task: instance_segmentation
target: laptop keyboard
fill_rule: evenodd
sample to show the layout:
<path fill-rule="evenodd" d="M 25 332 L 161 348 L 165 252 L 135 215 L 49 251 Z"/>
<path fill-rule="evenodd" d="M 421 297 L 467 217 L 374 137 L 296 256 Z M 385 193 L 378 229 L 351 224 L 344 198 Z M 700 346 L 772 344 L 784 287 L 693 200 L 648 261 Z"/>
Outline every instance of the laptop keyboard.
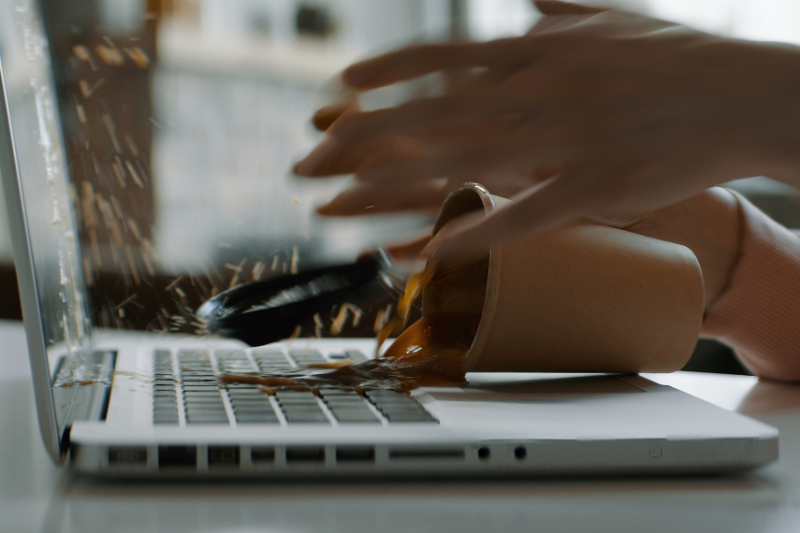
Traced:
<path fill-rule="evenodd" d="M 217 380 L 217 374 L 260 373 L 280 373 L 304 366 L 340 360 L 365 361 L 367 357 L 359 351 L 349 350 L 341 354 L 331 354 L 327 360 L 318 350 L 282 350 L 275 348 L 257 348 L 246 350 L 219 350 L 212 352 L 181 350 L 174 354 L 168 350 L 155 350 L 154 358 L 153 422 L 159 425 L 179 425 L 182 418 L 187 425 L 234 423 L 238 425 L 267 424 L 346 424 L 439 423 L 419 402 L 408 394 L 385 389 L 367 390 L 363 395 L 353 389 L 321 388 L 315 391 L 289 390 L 278 390 L 271 394 L 263 391 L 258 384 L 226 383 L 222 388 Z"/>

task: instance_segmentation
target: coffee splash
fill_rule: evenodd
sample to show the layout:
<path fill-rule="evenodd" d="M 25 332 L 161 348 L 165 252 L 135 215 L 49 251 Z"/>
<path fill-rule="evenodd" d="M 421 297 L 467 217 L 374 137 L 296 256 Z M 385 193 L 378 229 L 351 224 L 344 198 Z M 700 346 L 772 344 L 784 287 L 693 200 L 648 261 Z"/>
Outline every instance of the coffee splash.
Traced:
<path fill-rule="evenodd" d="M 462 366 L 480 317 L 444 314 L 423 317 L 403 331 L 384 354 L 380 355 L 381 347 L 393 332 L 405 325 L 411 305 L 436 275 L 436 265 L 430 262 L 423 271 L 408 279 L 404 293 L 398 301 L 396 316 L 378 333 L 378 345 L 375 359 L 356 364 L 329 363 L 309 366 L 296 371 L 267 375 L 250 375 L 224 374 L 219 377 L 220 382 L 261 384 L 268 391 L 272 388 L 295 388 L 312 389 L 322 387 L 346 387 L 360 389 L 389 388 L 400 391 L 409 391 L 421 386 L 456 386 L 465 383 L 465 373 Z"/>

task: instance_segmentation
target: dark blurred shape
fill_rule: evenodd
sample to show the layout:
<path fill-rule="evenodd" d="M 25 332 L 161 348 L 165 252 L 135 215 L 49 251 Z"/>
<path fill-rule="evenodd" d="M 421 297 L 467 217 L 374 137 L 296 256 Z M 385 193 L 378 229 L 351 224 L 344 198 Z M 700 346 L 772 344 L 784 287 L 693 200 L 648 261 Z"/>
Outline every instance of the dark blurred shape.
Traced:
<path fill-rule="evenodd" d="M 306 37 L 321 38 L 329 37 L 335 30 L 333 19 L 328 9 L 318 5 L 300 4 L 297 9 L 296 18 L 296 28 L 298 35 Z"/>
<path fill-rule="evenodd" d="M 708 339 L 700 339 L 697 344 L 691 358 L 681 370 L 688 371 L 743 375 L 752 375 L 740 362 L 731 348 L 719 342 Z"/>
<path fill-rule="evenodd" d="M 204 322 L 207 330 L 225 337 L 237 338 L 253 346 L 259 346 L 290 337 L 298 326 L 310 319 L 316 314 L 326 313 L 334 306 L 344 304 L 347 298 L 375 300 L 384 297 L 391 294 L 391 289 L 400 284 L 398 279 L 390 273 L 391 266 L 383 255 L 350 264 L 333 266 L 241 285 L 218 295 L 204 303 L 196 312 L 197 317 Z"/>
<path fill-rule="evenodd" d="M 15 268 L 13 264 L 0 264 L 0 319 L 11 320 L 22 320 L 21 305 L 19 295 Z"/>

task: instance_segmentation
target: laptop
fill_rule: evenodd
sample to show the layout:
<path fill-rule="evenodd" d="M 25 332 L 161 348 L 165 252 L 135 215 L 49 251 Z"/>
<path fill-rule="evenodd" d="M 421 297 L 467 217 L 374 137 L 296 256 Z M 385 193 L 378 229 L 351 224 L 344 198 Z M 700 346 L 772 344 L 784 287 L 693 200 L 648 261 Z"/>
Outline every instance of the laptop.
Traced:
<path fill-rule="evenodd" d="M 119 478 L 153 477 L 304 478 L 340 477 L 525 476 L 630 474 L 660 475 L 737 472 L 758 467 L 778 458 L 778 430 L 635 375 L 468 374 L 465 387 L 423 387 L 408 393 L 385 389 L 265 390 L 249 383 L 220 384 L 216 377 L 224 373 L 279 372 L 317 363 L 366 360 L 375 354 L 374 338 L 298 339 L 252 348 L 238 341 L 163 331 L 125 331 L 92 323 L 89 264 L 82 252 L 92 247 L 79 227 L 73 176 L 77 164 L 65 148 L 76 123 L 65 124 L 65 99 L 57 99 L 51 55 L 37 2 L 24 0 L 3 5 L 0 50 L 3 101 L 0 110 L 0 170 L 12 237 L 42 439 L 54 462 L 80 473 Z M 104 57 L 93 57 L 94 49 L 77 49 L 74 62 L 146 61 L 134 49 L 116 50 L 113 39 L 106 40 Z M 110 309 L 120 319 L 125 307 L 120 303 Z M 137 169 L 126 165 L 129 179 Z"/>

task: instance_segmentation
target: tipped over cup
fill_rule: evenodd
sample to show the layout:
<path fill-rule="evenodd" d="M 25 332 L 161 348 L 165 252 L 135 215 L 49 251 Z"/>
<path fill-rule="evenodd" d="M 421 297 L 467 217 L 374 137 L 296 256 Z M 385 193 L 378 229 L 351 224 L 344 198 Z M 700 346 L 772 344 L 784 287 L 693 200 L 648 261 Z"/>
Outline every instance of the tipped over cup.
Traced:
<path fill-rule="evenodd" d="M 479 262 L 447 272 L 438 272 L 422 294 L 422 316 L 445 315 L 468 326 L 472 340 L 463 362 L 463 372 L 669 372 L 682 368 L 691 355 L 699 335 L 704 311 L 703 276 L 697 259 L 687 247 L 584 221 L 493 246 Z M 447 197 L 434 226 L 434 236 L 448 223 L 468 213 L 481 212 L 488 214 L 511 201 L 494 195 L 478 184 L 466 184 Z"/>

